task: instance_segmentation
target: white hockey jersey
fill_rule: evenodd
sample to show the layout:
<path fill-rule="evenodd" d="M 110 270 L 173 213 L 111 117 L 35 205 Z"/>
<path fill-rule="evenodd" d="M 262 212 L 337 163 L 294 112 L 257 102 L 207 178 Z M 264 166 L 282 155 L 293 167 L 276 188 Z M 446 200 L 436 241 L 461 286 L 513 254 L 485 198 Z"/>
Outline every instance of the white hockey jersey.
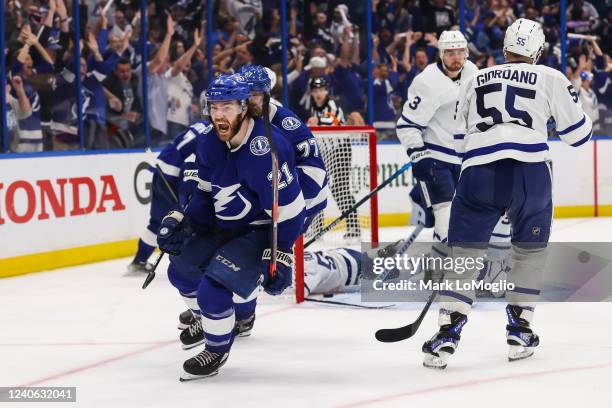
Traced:
<path fill-rule="evenodd" d="M 505 64 L 483 69 L 462 85 L 457 104 L 455 146 L 457 153 L 463 158 L 462 169 L 475 165 L 486 164 L 500 159 L 509 158 L 525 162 L 540 162 L 548 159 L 547 122 L 552 116 L 555 120 L 558 134 L 562 140 L 573 146 L 579 146 L 587 142 L 592 134 L 592 121 L 584 112 L 580 103 L 578 94 L 570 82 L 561 72 L 545 66 L 518 62 Z"/>
<path fill-rule="evenodd" d="M 404 148 L 412 149 L 424 146 L 429 150 L 432 158 L 446 162 L 460 164 L 462 160 L 455 154 L 453 138 L 455 128 L 453 120 L 460 84 L 464 83 L 476 73 L 479 69 L 471 62 L 467 60 L 459 78 L 454 81 L 445 74 L 442 67 L 435 63 L 428 65 L 423 72 L 416 76 L 409 88 L 407 100 L 404 105 L 401 117 L 398 119 L 396 129 L 397 135 Z"/>
<path fill-rule="evenodd" d="M 359 270 L 361 262 L 361 253 L 347 248 L 339 248 L 330 250 L 312 252 L 304 251 L 304 274 L 305 296 L 312 294 L 324 294 L 338 292 L 345 288 L 346 286 L 355 285 L 359 282 Z"/>

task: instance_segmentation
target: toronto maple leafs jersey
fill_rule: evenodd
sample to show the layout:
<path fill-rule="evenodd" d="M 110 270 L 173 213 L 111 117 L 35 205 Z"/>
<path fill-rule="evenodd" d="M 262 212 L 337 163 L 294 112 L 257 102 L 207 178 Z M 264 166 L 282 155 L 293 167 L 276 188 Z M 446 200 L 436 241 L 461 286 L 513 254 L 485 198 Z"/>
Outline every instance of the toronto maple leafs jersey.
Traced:
<path fill-rule="evenodd" d="M 302 122 L 298 119 L 296 115 L 288 109 L 276 104 L 270 103 L 270 121 L 273 126 L 277 127 L 282 134 L 288 139 L 293 146 L 299 181 L 305 199 L 306 211 L 306 217 L 313 216 L 325 208 L 327 204 L 327 197 L 329 193 L 327 172 L 316 140 L 309 128 Z"/>
<path fill-rule="evenodd" d="M 197 138 L 196 161 L 200 182 L 186 210 L 186 215 L 190 223 L 197 230 L 209 230 L 213 227 L 225 229 L 265 226 L 270 224 L 273 199 L 271 182 L 272 178 L 272 162 L 268 140 L 265 135 L 263 120 L 249 119 L 247 133 L 239 147 L 231 148 L 228 143 L 220 141 L 213 127 Z M 278 247 L 282 250 L 289 250 L 301 232 L 305 216 L 305 204 L 296 169 L 293 146 L 275 127 L 271 127 L 271 134 L 277 148 L 279 169 L 278 218 Z"/>
<path fill-rule="evenodd" d="M 316 294 L 326 294 L 340 291 L 347 286 L 359 284 L 361 261 L 361 253 L 349 248 L 337 248 L 332 250 L 309 252 L 311 251 L 304 251 L 304 277 L 305 295 Z"/>
<path fill-rule="evenodd" d="M 592 134 L 592 122 L 582 109 L 577 92 L 566 77 L 558 71 L 546 66 L 517 62 L 495 66 L 479 71 L 461 86 L 456 115 L 456 150 L 463 160 L 462 169 L 475 165 L 481 165 L 505 158 L 509 158 L 524 162 L 540 162 L 548 160 L 547 123 L 551 116 L 556 123 L 557 132 L 562 140 L 573 146 L 579 146 L 587 142 Z"/>
<path fill-rule="evenodd" d="M 430 64 L 417 76 L 409 87 L 407 100 L 404 105 L 401 117 L 397 121 L 396 129 L 397 135 L 404 148 L 413 149 L 425 146 L 430 152 L 432 158 L 450 163 L 461 164 L 461 159 L 455 154 L 453 137 L 455 129 L 453 119 L 460 86 L 464 82 L 474 75 L 479 69 L 470 61 L 466 61 L 458 79 L 454 80 L 448 77 L 439 63 Z"/>

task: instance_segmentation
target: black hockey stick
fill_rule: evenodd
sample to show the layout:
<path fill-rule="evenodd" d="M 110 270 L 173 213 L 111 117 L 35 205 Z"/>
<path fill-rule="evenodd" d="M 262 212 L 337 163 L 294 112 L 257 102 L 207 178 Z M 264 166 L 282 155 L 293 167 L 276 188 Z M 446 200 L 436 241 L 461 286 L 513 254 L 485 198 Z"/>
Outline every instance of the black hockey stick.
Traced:
<path fill-rule="evenodd" d="M 278 221 L 279 203 L 278 205 L 279 182 L 279 170 L 278 155 L 275 143 L 272 137 L 271 130 L 269 106 L 270 102 L 270 97 L 269 93 L 264 93 L 263 106 L 263 118 L 265 134 L 266 137 L 270 146 L 272 162 L 272 181 L 272 202 L 271 217 L 272 219 L 270 237 L 270 245 L 271 253 L 269 273 L 269 278 L 274 280 L 276 273 Z"/>
<path fill-rule="evenodd" d="M 345 211 L 331 223 L 324 228 L 307 242 L 303 245 L 305 249 L 332 229 L 345 219 L 350 214 L 356 210 L 373 196 L 411 167 L 412 163 L 410 162 L 403 166 L 385 180 L 373 190 L 371 191 L 350 208 Z"/>
<path fill-rule="evenodd" d="M 157 258 L 154 264 L 152 270 L 148 274 L 142 286 L 142 290 L 146 289 L 155 277 L 156 273 L 155 272 L 157 268 L 165 253 L 165 252 L 161 251 Z M 163 182 L 171 196 L 175 204 L 179 204 L 179 199 L 166 178 L 161 168 L 157 162 L 155 166 Z"/>
<path fill-rule="evenodd" d="M 344 306 L 348 306 L 358 308 L 375 310 L 380 309 L 384 309 L 393 307 L 396 305 L 392 304 L 379 306 L 369 306 L 357 304 L 348 303 L 336 301 L 327 300 L 323 300 L 305 297 L 304 300 L 307 301 L 319 303 L 338 305 Z"/>
<path fill-rule="evenodd" d="M 416 333 L 429 309 L 439 291 L 432 291 L 432 292 L 423 310 L 415 321 L 405 326 L 391 329 L 381 329 L 376 332 L 375 336 L 378 341 L 387 343 L 405 340 L 411 337 Z M 443 279 L 442 275 L 441 279 Z"/>

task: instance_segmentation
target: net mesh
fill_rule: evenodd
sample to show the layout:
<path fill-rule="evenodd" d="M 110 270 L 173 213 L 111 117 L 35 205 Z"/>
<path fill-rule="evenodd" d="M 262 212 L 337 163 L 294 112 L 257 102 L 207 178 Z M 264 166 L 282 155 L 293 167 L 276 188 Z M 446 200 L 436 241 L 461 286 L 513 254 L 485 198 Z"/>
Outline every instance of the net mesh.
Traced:
<path fill-rule="evenodd" d="M 331 128 L 327 130 L 319 130 L 313 131 L 328 174 L 328 184 L 330 192 L 327 199 L 327 206 L 314 220 L 304 236 L 304 243 L 309 241 L 344 212 L 352 207 L 362 198 L 370 192 L 370 165 L 371 161 L 370 142 L 370 133 L 354 131 L 341 132 Z M 371 241 L 372 218 L 371 213 L 371 203 L 369 199 L 354 212 L 307 248 L 313 250 L 347 246 L 357 246 L 363 241 Z"/>

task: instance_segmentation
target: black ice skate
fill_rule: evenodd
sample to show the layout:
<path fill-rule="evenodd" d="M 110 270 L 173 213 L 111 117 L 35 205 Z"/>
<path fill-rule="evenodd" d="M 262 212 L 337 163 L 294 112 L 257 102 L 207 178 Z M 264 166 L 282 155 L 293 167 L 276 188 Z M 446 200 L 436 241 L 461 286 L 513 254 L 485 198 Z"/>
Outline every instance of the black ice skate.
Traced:
<path fill-rule="evenodd" d="M 130 277 L 128 276 L 143 276 L 149 273 L 153 269 L 153 265 L 147 262 L 133 262 L 128 265 L 126 273 L 122 276 Z"/>
<path fill-rule="evenodd" d="M 255 318 L 255 314 L 253 314 L 253 315 L 246 319 L 241 320 L 236 322 L 237 336 L 240 337 L 247 337 L 251 335 L 251 332 L 254 326 Z"/>
<path fill-rule="evenodd" d="M 450 324 L 443 325 L 437 333 L 428 341 L 423 344 L 422 351 L 426 354 L 423 363 L 425 367 L 437 369 L 445 369 L 449 358 L 455 351 L 458 345 L 462 328 L 467 321 L 467 316 L 457 312 L 450 313 Z"/>
<path fill-rule="evenodd" d="M 191 324 L 195 323 L 196 318 L 193 313 L 190 309 L 188 309 L 180 314 L 179 317 L 179 323 L 177 327 L 180 330 L 184 330 L 188 328 Z"/>
<path fill-rule="evenodd" d="M 223 354 L 211 352 L 205 349 L 195 356 L 185 361 L 183 365 L 184 372 L 180 379 L 181 382 L 199 379 L 213 376 L 218 374 L 219 368 L 223 366 L 227 360 L 229 353 L 223 353 Z"/>
<path fill-rule="evenodd" d="M 183 330 L 180 335 L 180 340 L 182 344 L 182 349 L 187 350 L 193 348 L 205 342 L 205 338 L 203 329 L 201 319 L 198 318 L 186 329 Z"/>
<path fill-rule="evenodd" d="M 508 358 L 510 362 L 524 359 L 533 355 L 535 347 L 539 346 L 539 337 L 531 330 L 529 322 L 520 316 L 525 309 L 519 306 L 513 305 L 507 305 L 506 310 L 508 321 L 506 328 L 507 332 L 507 344 L 509 345 Z"/>

